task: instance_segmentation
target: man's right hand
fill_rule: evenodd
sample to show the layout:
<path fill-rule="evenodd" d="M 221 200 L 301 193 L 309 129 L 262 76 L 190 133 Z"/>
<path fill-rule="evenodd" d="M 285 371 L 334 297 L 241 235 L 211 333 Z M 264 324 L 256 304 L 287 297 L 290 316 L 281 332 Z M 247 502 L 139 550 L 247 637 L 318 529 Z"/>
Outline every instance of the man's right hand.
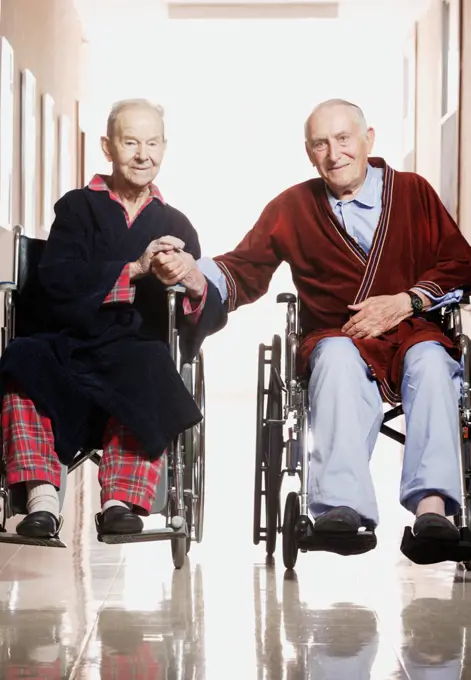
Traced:
<path fill-rule="evenodd" d="M 130 263 L 130 280 L 132 281 L 143 277 L 150 273 L 152 260 L 155 255 L 162 252 L 165 253 L 175 251 L 181 251 L 186 244 L 177 237 L 169 236 L 164 236 L 151 242 L 138 260 L 134 262 Z"/>
<path fill-rule="evenodd" d="M 166 286 L 172 286 L 181 283 L 185 286 L 188 296 L 194 299 L 199 299 L 203 296 L 207 283 L 206 278 L 199 269 L 193 257 L 190 253 L 172 251 L 174 252 L 161 252 L 153 258 L 151 269 L 155 276 Z"/>

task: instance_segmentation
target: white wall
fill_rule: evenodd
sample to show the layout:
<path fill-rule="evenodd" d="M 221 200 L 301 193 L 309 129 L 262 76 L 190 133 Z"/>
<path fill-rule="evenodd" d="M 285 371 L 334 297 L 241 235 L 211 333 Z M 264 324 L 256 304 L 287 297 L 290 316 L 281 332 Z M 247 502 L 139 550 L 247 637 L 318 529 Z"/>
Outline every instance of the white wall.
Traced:
<path fill-rule="evenodd" d="M 153 27 L 151 39 L 147 21 L 137 43 L 128 34 L 126 44 L 118 31 L 104 41 L 91 39 L 89 50 L 89 105 L 87 121 L 90 172 L 105 168 L 97 145 L 111 101 L 130 96 L 144 96 L 160 101 L 166 108 L 169 145 L 159 183 L 167 200 L 188 214 L 200 234 L 204 252 L 211 256 L 232 248 L 251 227 L 267 201 L 283 189 L 314 174 L 303 150 L 303 123 L 312 108 L 324 98 L 341 97 L 358 102 L 377 131 L 376 154 L 385 156 L 393 166 L 400 167 L 402 156 L 401 124 L 402 86 L 402 45 L 389 18 L 381 35 L 374 27 L 378 25 L 361 15 L 356 19 L 349 15 L 342 20 L 262 21 L 170 21 L 162 17 Z M 283 311 L 275 308 L 273 297 L 291 284 L 288 272 L 279 272 L 267 298 L 231 316 L 228 328 L 207 343 L 208 387 L 222 392 L 253 393 L 258 342 L 269 342 L 272 332 L 283 332 Z M 109 78 L 97 80 L 97 71 L 104 73 L 112 62 L 114 66 Z"/>

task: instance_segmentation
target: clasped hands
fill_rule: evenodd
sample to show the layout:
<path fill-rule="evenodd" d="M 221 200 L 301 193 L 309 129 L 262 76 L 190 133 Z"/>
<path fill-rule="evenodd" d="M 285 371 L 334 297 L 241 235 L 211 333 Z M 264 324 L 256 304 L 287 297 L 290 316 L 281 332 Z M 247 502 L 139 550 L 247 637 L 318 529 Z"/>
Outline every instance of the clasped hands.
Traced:
<path fill-rule="evenodd" d="M 135 262 L 131 264 L 130 277 L 132 281 L 152 272 L 165 286 L 171 286 L 180 283 L 185 286 L 188 296 L 194 299 L 202 298 L 206 285 L 206 279 L 199 269 L 192 255 L 183 251 L 185 244 L 181 239 L 171 236 L 165 236 L 151 242 L 141 257 Z"/>
<path fill-rule="evenodd" d="M 180 283 L 185 286 L 188 296 L 196 300 L 203 296 L 206 285 L 206 279 L 199 269 L 192 255 L 183 250 L 185 243 L 178 238 L 171 236 L 165 236 L 150 243 L 143 255 L 131 265 L 130 279 L 136 279 L 149 273 L 153 273 L 164 285 L 171 286 Z M 401 293 L 394 295 L 386 295 L 370 297 L 360 303 L 348 305 L 348 309 L 355 312 L 341 330 L 344 334 L 353 339 L 362 339 L 375 338 L 387 332 L 412 315 L 411 301 L 408 293 Z M 424 309 L 430 305 L 430 301 L 418 291 L 424 302 Z"/>

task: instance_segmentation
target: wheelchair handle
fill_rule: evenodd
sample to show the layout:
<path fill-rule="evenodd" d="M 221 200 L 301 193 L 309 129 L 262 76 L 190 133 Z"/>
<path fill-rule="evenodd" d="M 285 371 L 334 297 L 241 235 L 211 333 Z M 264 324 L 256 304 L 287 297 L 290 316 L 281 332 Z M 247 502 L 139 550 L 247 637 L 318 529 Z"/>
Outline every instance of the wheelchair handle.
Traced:
<path fill-rule="evenodd" d="M 172 286 L 170 286 L 166 287 L 166 289 L 167 293 L 172 292 L 182 294 L 186 293 L 186 287 L 182 284 L 179 283 Z"/>
<path fill-rule="evenodd" d="M 287 407 L 289 411 L 294 405 L 296 400 L 297 382 L 296 368 L 297 360 L 298 338 L 298 322 L 297 297 L 294 293 L 285 292 L 277 295 L 276 299 L 276 303 L 287 304 L 286 319 L 285 344 L 285 371 L 287 399 Z"/>
<path fill-rule="evenodd" d="M 277 303 L 296 303 L 297 299 L 295 294 L 291 293 L 282 293 L 277 295 L 276 300 Z"/>
<path fill-rule="evenodd" d="M 0 292 L 13 291 L 15 291 L 17 287 L 15 283 L 10 281 L 4 281 L 0 282 Z"/>

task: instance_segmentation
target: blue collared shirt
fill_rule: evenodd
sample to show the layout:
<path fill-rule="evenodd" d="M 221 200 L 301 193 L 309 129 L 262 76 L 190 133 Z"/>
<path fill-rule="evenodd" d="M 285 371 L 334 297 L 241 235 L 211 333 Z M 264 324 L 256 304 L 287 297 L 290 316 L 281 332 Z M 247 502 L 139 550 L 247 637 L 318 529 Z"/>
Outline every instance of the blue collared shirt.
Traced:
<path fill-rule="evenodd" d="M 372 244 L 375 231 L 377 227 L 381 213 L 382 205 L 383 169 L 368 165 L 366 178 L 364 183 L 356 197 L 348 200 L 338 200 L 331 192 L 326 185 L 326 191 L 331 208 L 340 223 L 361 248 L 364 252 L 368 254 Z"/>

